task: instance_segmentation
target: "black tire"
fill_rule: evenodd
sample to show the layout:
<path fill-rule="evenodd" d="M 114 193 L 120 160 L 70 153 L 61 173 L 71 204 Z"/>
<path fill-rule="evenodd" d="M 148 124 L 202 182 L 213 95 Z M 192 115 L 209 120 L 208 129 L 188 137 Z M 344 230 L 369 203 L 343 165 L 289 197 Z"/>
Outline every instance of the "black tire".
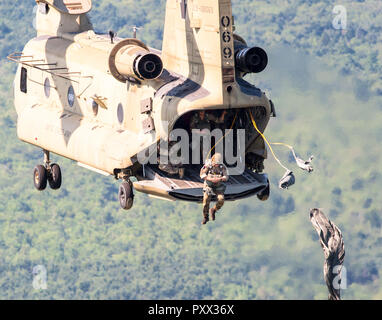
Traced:
<path fill-rule="evenodd" d="M 47 185 L 47 171 L 45 167 L 41 165 L 37 165 L 34 170 L 33 179 L 34 177 L 34 184 L 36 188 L 39 191 L 44 191 Z"/>
<path fill-rule="evenodd" d="M 125 210 L 130 210 L 133 205 L 133 201 L 134 197 L 132 188 L 131 184 L 127 182 L 124 182 L 120 185 L 119 190 L 119 200 L 121 208 Z"/>
<path fill-rule="evenodd" d="M 269 181 L 268 179 L 268 183 L 267 187 L 257 194 L 258 199 L 261 201 L 267 201 L 269 199 L 270 193 L 270 186 Z"/>
<path fill-rule="evenodd" d="M 60 167 L 56 164 L 52 164 L 51 167 L 50 173 L 48 176 L 48 181 L 51 189 L 56 190 L 57 190 L 61 187 L 62 181 L 62 176 Z"/>

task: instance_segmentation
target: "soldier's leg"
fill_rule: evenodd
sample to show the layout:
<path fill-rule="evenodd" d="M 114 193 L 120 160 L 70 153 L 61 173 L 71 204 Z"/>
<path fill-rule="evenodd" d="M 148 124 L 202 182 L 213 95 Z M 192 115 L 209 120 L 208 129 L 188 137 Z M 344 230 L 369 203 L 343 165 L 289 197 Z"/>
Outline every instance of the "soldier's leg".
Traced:
<path fill-rule="evenodd" d="M 209 216 L 208 216 L 211 199 L 211 196 L 209 192 L 204 192 L 203 201 L 203 219 L 202 224 L 206 224 L 209 220 Z"/>
<path fill-rule="evenodd" d="M 217 195 L 217 200 L 216 205 L 212 208 L 211 208 L 209 212 L 212 220 L 214 221 L 215 219 L 215 215 L 217 211 L 221 209 L 224 204 L 224 193 L 215 191 L 216 197 Z"/>
<path fill-rule="evenodd" d="M 223 207 L 225 198 L 224 197 L 224 193 L 218 193 L 217 196 L 216 210 L 218 211 L 219 210 Z"/>
<path fill-rule="evenodd" d="M 224 197 L 224 193 L 220 192 L 216 192 L 217 200 L 216 205 L 214 207 L 215 211 L 217 211 L 221 209 L 223 207 L 225 198 Z"/>

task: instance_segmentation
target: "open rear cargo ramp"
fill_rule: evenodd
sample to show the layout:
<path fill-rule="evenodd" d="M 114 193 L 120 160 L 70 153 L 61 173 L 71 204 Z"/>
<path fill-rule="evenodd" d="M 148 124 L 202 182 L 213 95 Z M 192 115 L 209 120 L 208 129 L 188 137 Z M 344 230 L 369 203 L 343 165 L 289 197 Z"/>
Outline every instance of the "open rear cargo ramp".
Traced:
<path fill-rule="evenodd" d="M 202 202 L 203 198 L 203 182 L 200 178 L 199 174 L 200 168 L 196 167 L 186 167 L 185 176 L 181 179 L 177 176 L 172 176 L 158 169 L 158 166 L 148 165 L 144 167 L 144 177 L 139 177 L 137 182 L 134 183 L 134 188 L 138 191 L 169 200 L 179 200 L 195 202 Z M 255 173 L 247 169 L 242 175 L 231 175 L 226 185 L 225 198 L 228 201 L 233 201 L 256 195 L 267 187 L 269 183 L 267 175 Z M 217 200 L 213 196 L 213 201 Z"/>

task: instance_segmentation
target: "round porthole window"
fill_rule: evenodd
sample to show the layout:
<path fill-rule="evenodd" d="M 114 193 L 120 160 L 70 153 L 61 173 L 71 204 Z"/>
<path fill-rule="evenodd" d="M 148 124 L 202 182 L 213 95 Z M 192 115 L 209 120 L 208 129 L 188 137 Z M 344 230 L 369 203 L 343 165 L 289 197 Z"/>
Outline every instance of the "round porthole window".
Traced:
<path fill-rule="evenodd" d="M 50 82 L 49 78 L 46 78 L 44 82 L 44 92 L 46 97 L 49 98 L 50 94 Z"/>
<path fill-rule="evenodd" d="M 120 103 L 118 106 L 117 111 L 117 115 L 118 121 L 121 125 L 123 123 L 124 119 L 124 112 L 122 104 Z"/>
<path fill-rule="evenodd" d="M 70 107 L 73 107 L 75 98 L 74 90 L 72 86 L 70 86 L 68 90 L 68 103 Z"/>
<path fill-rule="evenodd" d="M 98 112 L 99 105 L 98 104 L 95 100 L 92 100 L 92 109 L 94 116 L 97 116 Z"/>

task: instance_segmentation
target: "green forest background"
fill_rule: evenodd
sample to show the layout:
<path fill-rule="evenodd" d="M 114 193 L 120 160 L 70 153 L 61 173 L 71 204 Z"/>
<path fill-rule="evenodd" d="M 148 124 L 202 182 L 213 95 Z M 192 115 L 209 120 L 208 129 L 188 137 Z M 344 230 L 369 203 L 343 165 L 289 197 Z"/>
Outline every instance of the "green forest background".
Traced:
<path fill-rule="evenodd" d="M 252 45 L 262 46 L 269 53 L 270 61 L 268 69 L 250 80 L 267 91 L 276 105 L 277 117 L 272 119 L 265 135 L 272 141 L 282 141 L 293 145 L 303 158 L 313 154 L 315 171 L 311 174 L 296 170 L 296 185 L 287 191 L 278 190 L 277 183 L 283 172 L 270 157 L 265 164 L 272 182 L 271 197 L 267 203 L 259 202 L 256 197 L 226 205 L 215 223 L 200 227 L 201 205 L 180 202 L 173 203 L 152 199 L 145 195 L 137 194 L 134 208 L 127 212 L 120 210 L 117 200 L 118 182 L 75 166 L 74 162 L 57 157 L 52 158 L 62 166 L 64 183 L 60 191 L 37 192 L 33 187 L 32 172 L 35 165 L 42 162 L 42 151 L 18 141 L 16 134 L 16 115 L 12 99 L 13 74 L 16 66 L 5 59 L 9 53 L 22 50 L 23 46 L 35 33 L 33 26 L 34 1 L 0 1 L 0 287 L 0 299 L 327 299 L 327 289 L 323 279 L 323 253 L 309 218 L 309 208 L 319 207 L 340 227 L 344 236 L 346 253 L 347 289 L 342 291 L 343 299 L 382 299 L 382 293 L 381 174 L 382 163 L 380 143 L 382 135 L 382 4 L 380 0 L 336 1 L 346 7 L 348 15 L 347 31 L 332 28 L 334 1 L 234 0 L 233 5 L 237 32 Z M 141 26 L 137 36 L 153 47 L 161 48 L 165 0 L 95 0 L 91 16 L 96 30 L 106 32 L 112 28 L 122 37 L 131 37 L 133 25 Z M 48 275 L 47 290 L 34 290 L 32 270 L 35 265 L 45 265 Z M 290 156 L 285 150 L 277 148 L 276 152 L 295 170 Z"/>

